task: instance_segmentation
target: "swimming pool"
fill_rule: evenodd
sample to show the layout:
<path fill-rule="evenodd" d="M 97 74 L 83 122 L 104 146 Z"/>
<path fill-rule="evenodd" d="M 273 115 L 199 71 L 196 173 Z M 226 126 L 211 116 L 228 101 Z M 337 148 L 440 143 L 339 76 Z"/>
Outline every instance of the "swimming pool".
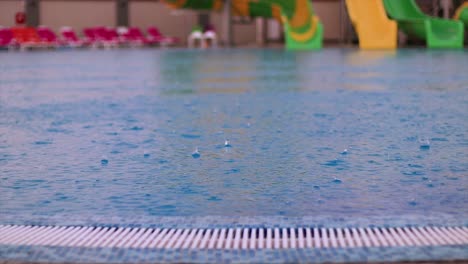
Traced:
<path fill-rule="evenodd" d="M 323 224 L 339 226 L 359 222 L 390 225 L 406 223 L 467 225 L 468 117 L 468 53 L 463 51 L 400 50 L 396 52 L 362 51 L 351 49 L 331 49 L 308 53 L 253 49 L 249 50 L 217 50 L 211 51 L 169 50 L 67 51 L 62 52 L 0 53 L 0 222 L 17 224 L 38 223 L 64 224 L 94 221 L 101 224 L 153 223 L 167 217 L 203 219 L 260 219 L 264 222 L 296 218 L 319 219 Z"/>

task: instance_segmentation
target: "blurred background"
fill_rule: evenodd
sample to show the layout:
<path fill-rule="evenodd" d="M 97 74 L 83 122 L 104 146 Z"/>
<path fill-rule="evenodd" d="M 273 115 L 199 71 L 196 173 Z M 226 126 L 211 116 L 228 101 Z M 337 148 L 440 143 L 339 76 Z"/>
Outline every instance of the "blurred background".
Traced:
<path fill-rule="evenodd" d="M 16 25 L 16 17 L 20 11 L 26 16 L 25 24 L 35 27 L 42 25 L 47 26 L 56 32 L 63 26 L 69 26 L 82 36 L 84 28 L 98 26 L 113 27 L 124 26 L 145 29 L 152 26 L 157 26 L 163 33 L 180 39 L 180 45 L 186 45 L 188 36 L 196 24 L 203 25 L 212 24 L 217 31 L 222 46 L 227 38 L 223 25 L 227 18 L 220 12 L 201 11 L 185 9 L 173 9 L 161 0 L 23 0 L 0 0 L 0 26 L 11 27 Z M 282 25 L 274 19 L 239 17 L 234 16 L 229 19 L 232 26 L 232 44 L 238 46 L 276 45 L 284 42 Z M 349 18 L 344 0 L 313 0 L 313 8 L 325 27 L 324 40 L 325 44 L 349 44 L 358 42 Z M 451 18 L 456 9 L 463 1 L 457 0 L 418 0 L 419 7 L 427 14 L 440 17 Z M 407 38 L 400 36 L 400 44 L 407 42 Z"/>

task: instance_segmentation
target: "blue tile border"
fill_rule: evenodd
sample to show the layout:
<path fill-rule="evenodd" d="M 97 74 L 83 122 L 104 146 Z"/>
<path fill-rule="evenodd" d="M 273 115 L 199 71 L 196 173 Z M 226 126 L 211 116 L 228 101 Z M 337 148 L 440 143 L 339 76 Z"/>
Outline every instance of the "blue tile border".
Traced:
<path fill-rule="evenodd" d="M 73 248 L 38 246 L 20 246 L 0 245 L 0 260 L 5 261 L 64 263 L 62 262 L 91 263 L 152 263 L 156 262 L 195 263 L 289 263 L 325 263 L 332 262 L 336 263 L 357 262 L 384 262 L 407 261 L 443 261 L 468 260 L 468 246 L 409 247 L 403 247 L 383 248 L 385 247 L 344 249 L 329 248 L 325 249 L 286 249 L 274 250 L 270 249 L 256 250 L 216 250 L 158 249 L 121 249 L 99 248 Z"/>

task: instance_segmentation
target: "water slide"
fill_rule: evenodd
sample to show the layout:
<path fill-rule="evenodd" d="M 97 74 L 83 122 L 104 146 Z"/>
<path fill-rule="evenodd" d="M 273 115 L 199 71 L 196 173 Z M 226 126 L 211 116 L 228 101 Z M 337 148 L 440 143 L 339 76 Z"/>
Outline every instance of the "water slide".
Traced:
<path fill-rule="evenodd" d="M 437 18 L 428 16 L 422 12 L 414 0 L 383 0 L 387 12 L 390 17 L 398 22 L 399 28 L 407 34 L 425 40 L 429 48 L 463 48 L 464 26 L 462 22 L 458 21 Z"/>
<path fill-rule="evenodd" d="M 361 49 L 395 49 L 397 46 L 397 36 L 398 30 L 396 22 L 388 18 L 382 0 L 346 0 L 347 9 L 351 20 L 359 39 L 359 45 Z"/>
<path fill-rule="evenodd" d="M 468 30 L 468 1 L 466 2 L 464 2 L 457 10 L 454 17 L 455 20 L 459 20 L 463 22 L 465 26 L 465 30 Z"/>
<path fill-rule="evenodd" d="M 286 48 L 290 50 L 302 50 L 321 49 L 323 40 L 323 26 L 316 15 L 315 15 L 309 0 L 231 0 L 233 14 L 238 16 L 261 17 L 278 19 L 284 26 L 286 41 Z M 222 11 L 224 0 L 163 0 L 174 8 L 186 8 L 202 10 L 207 10 Z"/>

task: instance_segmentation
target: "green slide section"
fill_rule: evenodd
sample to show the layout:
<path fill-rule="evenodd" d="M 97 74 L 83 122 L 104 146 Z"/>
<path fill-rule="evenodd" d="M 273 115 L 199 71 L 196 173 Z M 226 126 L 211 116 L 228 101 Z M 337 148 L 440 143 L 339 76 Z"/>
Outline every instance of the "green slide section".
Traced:
<path fill-rule="evenodd" d="M 427 46 L 430 48 L 463 48 L 464 26 L 462 22 L 451 20 L 437 18 L 428 16 L 422 12 L 414 0 L 384 0 L 385 9 L 391 18 L 397 21 L 399 28 L 409 35 L 417 37 L 426 40 Z"/>
<path fill-rule="evenodd" d="M 289 50 L 302 50 L 321 49 L 323 41 L 323 26 L 314 12 L 310 0 L 233 0 L 231 2 L 233 15 L 242 16 L 257 17 L 274 18 L 280 21 L 284 25 L 286 40 L 286 48 Z M 224 0 L 165 0 L 163 1 L 176 8 L 186 8 L 200 10 L 208 10 L 219 11 L 223 9 Z"/>
<path fill-rule="evenodd" d="M 463 22 L 465 26 L 465 30 L 468 30 L 468 2 L 465 2 L 464 4 L 457 9 L 454 19 L 459 20 Z"/>

